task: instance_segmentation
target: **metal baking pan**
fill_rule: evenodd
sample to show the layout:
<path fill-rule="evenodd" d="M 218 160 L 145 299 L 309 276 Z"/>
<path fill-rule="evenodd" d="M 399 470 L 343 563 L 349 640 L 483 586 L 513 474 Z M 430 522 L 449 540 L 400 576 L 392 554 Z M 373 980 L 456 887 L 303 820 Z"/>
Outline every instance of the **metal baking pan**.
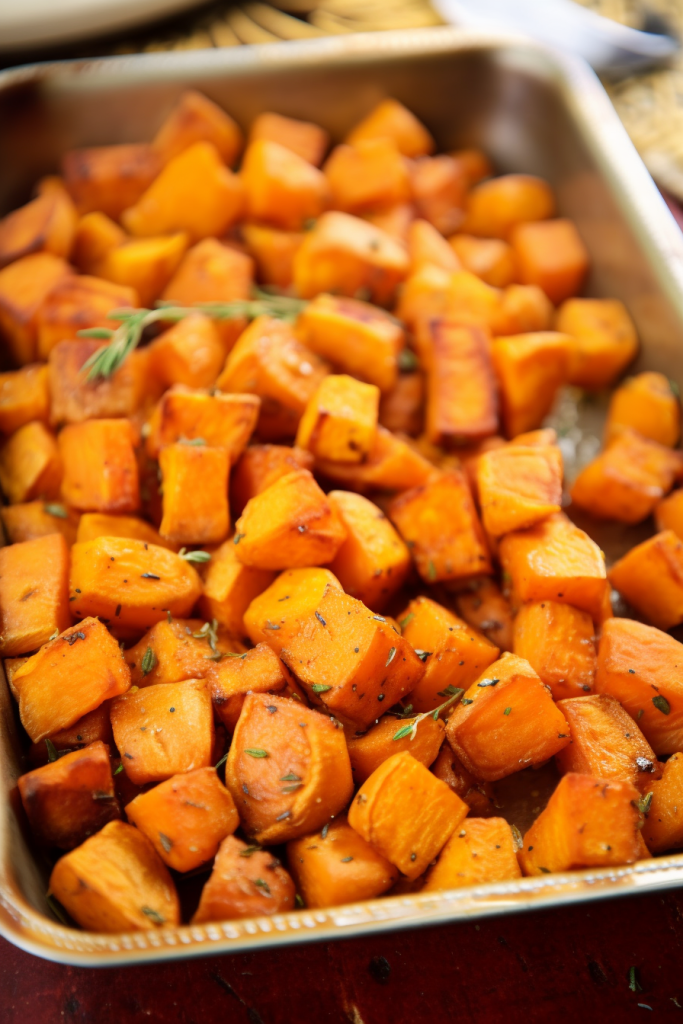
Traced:
<path fill-rule="evenodd" d="M 517 37 L 466 33 L 447 28 L 345 37 L 231 50 L 161 54 L 31 66 L 0 74 L 0 214 L 27 199 L 35 179 L 56 169 L 62 151 L 75 146 L 149 140 L 184 88 L 197 88 L 222 105 L 245 126 L 265 108 L 322 123 L 337 140 L 382 97 L 395 96 L 427 123 L 442 149 L 477 145 L 489 152 L 499 170 L 542 174 L 556 190 L 561 212 L 575 220 L 592 256 L 588 293 L 621 298 L 632 312 L 642 340 L 641 367 L 660 370 L 683 385 L 683 238 L 620 123 L 602 87 L 587 67 Z M 31 851 L 18 816 L 16 779 L 23 769 L 15 714 L 5 681 L 0 678 L 0 934 L 26 951 L 58 962 L 97 966 L 136 963 L 267 947 L 285 943 L 331 939 L 674 887 L 683 884 L 683 853 L 629 866 L 538 877 L 441 893 L 405 894 L 327 910 L 299 911 L 267 918 L 161 929 L 112 936 L 64 928 L 52 914 L 46 900 L 46 869 Z M 540 810 L 548 769 L 534 773 L 525 795 L 517 792 L 517 776 L 508 784 L 507 811 L 523 826 Z"/>

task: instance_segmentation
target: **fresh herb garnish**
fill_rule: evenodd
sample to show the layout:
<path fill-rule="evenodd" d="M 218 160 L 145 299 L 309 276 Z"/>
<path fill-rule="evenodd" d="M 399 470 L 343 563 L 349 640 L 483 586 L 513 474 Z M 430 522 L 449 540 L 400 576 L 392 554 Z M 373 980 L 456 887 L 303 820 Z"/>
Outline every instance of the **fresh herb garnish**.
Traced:
<path fill-rule="evenodd" d="M 461 697 L 464 691 L 463 689 L 459 688 L 450 687 L 453 691 L 446 701 L 431 711 L 422 713 L 417 716 L 409 723 L 401 727 L 393 737 L 394 742 L 409 736 L 411 741 L 415 738 L 418 724 L 423 720 L 431 716 L 435 721 L 439 719 L 439 714 Z"/>
<path fill-rule="evenodd" d="M 652 702 L 657 709 L 664 714 L 667 715 L 669 714 L 671 709 L 668 700 L 664 697 L 659 694 L 652 698 Z"/>
<path fill-rule="evenodd" d="M 141 669 L 143 677 L 151 673 L 158 663 L 157 657 L 151 646 L 148 646 L 141 660 Z"/>
<path fill-rule="evenodd" d="M 257 759 L 262 758 L 266 758 L 269 756 L 267 751 L 263 749 L 259 748 L 245 748 L 244 752 Z"/>
<path fill-rule="evenodd" d="M 637 803 L 637 808 L 642 814 L 647 815 L 650 810 L 653 798 L 653 792 L 651 791 L 642 797 Z"/>
<path fill-rule="evenodd" d="M 627 976 L 629 989 L 633 992 L 638 992 L 643 991 L 642 986 L 639 981 L 637 975 L 637 968 L 634 966 L 629 967 Z"/>
<path fill-rule="evenodd" d="M 44 507 L 45 512 L 50 516 L 65 519 L 69 516 L 68 515 L 66 508 L 62 505 L 58 503 L 46 503 Z"/>
<path fill-rule="evenodd" d="M 165 924 L 165 918 L 154 909 L 146 906 L 141 907 L 141 911 L 147 916 L 156 924 Z"/>
<path fill-rule="evenodd" d="M 389 651 L 387 660 L 385 664 L 385 668 L 389 666 L 393 660 L 396 654 L 396 648 L 392 647 Z"/>
<path fill-rule="evenodd" d="M 113 772 L 114 777 L 115 776 L 122 772 L 124 769 L 123 763 L 120 763 Z"/>
<path fill-rule="evenodd" d="M 160 842 L 165 852 L 169 853 L 172 848 L 173 844 L 172 840 L 168 836 L 160 832 L 158 833 Z"/>
<path fill-rule="evenodd" d="M 263 849 L 260 845 L 256 844 L 249 846 L 239 852 L 239 855 L 246 858 L 251 857 L 254 853 L 259 852 Z"/>
<path fill-rule="evenodd" d="M 207 563 L 211 558 L 211 554 L 203 550 L 187 551 L 184 547 L 179 551 L 179 556 L 189 563 L 202 564 Z"/>
<path fill-rule="evenodd" d="M 310 688 L 312 692 L 317 693 L 321 693 L 326 692 L 332 689 L 332 685 L 320 684 L 312 684 Z"/>

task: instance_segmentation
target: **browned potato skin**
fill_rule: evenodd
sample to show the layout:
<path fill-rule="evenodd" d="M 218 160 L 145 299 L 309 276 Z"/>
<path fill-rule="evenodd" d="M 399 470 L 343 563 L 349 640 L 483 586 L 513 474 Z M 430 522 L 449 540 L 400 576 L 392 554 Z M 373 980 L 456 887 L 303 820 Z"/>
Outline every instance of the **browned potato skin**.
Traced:
<path fill-rule="evenodd" d="M 215 860 L 213 871 L 203 890 L 198 909 L 192 919 L 193 924 L 277 914 L 294 908 L 295 889 L 293 881 L 278 859 L 267 851 L 260 851 L 234 836 L 229 836 L 222 842 Z"/>

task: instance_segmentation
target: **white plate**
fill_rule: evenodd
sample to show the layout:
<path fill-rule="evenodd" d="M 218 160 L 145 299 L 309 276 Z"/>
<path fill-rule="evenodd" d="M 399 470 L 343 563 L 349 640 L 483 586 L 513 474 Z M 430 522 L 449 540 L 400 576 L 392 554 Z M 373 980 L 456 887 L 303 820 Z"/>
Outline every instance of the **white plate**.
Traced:
<path fill-rule="evenodd" d="M 0 50 L 9 50 L 41 45 L 63 43 L 132 27 L 154 19 L 171 15 L 188 8 L 199 5 L 204 0 L 0 0 Z"/>

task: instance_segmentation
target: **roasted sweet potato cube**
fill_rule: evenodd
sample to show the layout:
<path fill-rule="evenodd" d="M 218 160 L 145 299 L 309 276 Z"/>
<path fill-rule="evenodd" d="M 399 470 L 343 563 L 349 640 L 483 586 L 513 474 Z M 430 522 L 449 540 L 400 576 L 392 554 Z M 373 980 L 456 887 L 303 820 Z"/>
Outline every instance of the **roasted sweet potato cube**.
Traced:
<path fill-rule="evenodd" d="M 230 527 L 228 495 L 229 455 L 225 448 L 178 443 L 165 446 L 160 452 L 159 461 L 163 487 L 163 516 L 159 531 L 163 537 L 176 543 L 194 545 L 220 543 L 226 538 Z"/>
<path fill-rule="evenodd" d="M 193 243 L 210 236 L 221 236 L 242 216 L 245 201 L 244 186 L 239 177 L 226 168 L 217 149 L 211 142 L 198 141 L 168 161 L 161 172 L 139 198 L 122 213 L 121 221 L 125 229 L 135 236 L 146 237 L 184 231 Z"/>
<path fill-rule="evenodd" d="M 267 226 L 246 223 L 242 228 L 242 236 L 249 252 L 255 261 L 260 282 L 283 290 L 291 287 L 293 280 L 293 265 L 295 255 L 303 241 L 305 235 L 301 232 L 285 231 Z"/>
<path fill-rule="evenodd" d="M 111 719 L 116 745 L 122 756 L 122 763 L 129 778 L 138 785 L 168 779 L 174 775 L 210 766 L 214 735 L 213 717 L 209 684 L 207 680 L 188 680 L 178 683 L 159 684 L 126 694 L 112 702 Z"/>
<path fill-rule="evenodd" d="M 594 688 L 596 693 L 609 695 L 615 698 L 635 721 L 657 755 L 666 755 L 680 751 L 683 746 L 683 685 L 680 681 L 678 671 L 683 653 L 683 646 L 672 637 L 653 627 L 632 620 L 613 618 L 604 623 L 599 647 L 597 670 Z"/>
<path fill-rule="evenodd" d="M 15 674 L 15 682 L 19 692 L 20 713 L 23 726 L 35 744 L 73 725 L 108 699 L 126 692 L 130 686 L 130 672 L 116 641 L 98 619 L 86 618 L 76 627 L 70 627 L 53 640 L 48 639 L 37 653 L 30 658 Z"/>
<path fill-rule="evenodd" d="M 48 372 L 46 367 L 40 364 L 30 364 L 21 369 L 0 374 L 0 432 L 10 434 L 31 421 L 48 421 L 50 398 L 48 387 Z"/>
<path fill-rule="evenodd" d="M 150 306 L 159 298 L 177 269 L 188 246 L 188 237 L 185 232 L 160 236 L 130 240 L 109 251 L 96 268 L 97 275 L 109 281 L 135 289 L 143 306 Z"/>
<path fill-rule="evenodd" d="M 529 662 L 541 679 L 550 689 L 555 700 L 580 697 L 592 691 L 596 671 L 597 653 L 595 630 L 591 617 L 587 612 L 571 606 L 547 599 L 521 605 L 514 621 L 514 653 Z"/>
<path fill-rule="evenodd" d="M 605 442 L 608 443 L 624 430 L 633 430 L 642 436 L 665 446 L 675 447 L 680 437 L 681 411 L 679 401 L 667 377 L 660 373 L 644 372 L 626 380 L 612 393 L 605 428 Z"/>
<path fill-rule="evenodd" d="M 0 516 L 8 541 L 12 544 L 32 540 L 55 533 L 61 533 L 69 546 L 75 542 L 79 523 L 79 514 L 57 503 L 47 503 L 42 500 L 0 508 Z"/>
<path fill-rule="evenodd" d="M 604 556 L 595 542 L 561 513 L 556 513 L 531 528 L 506 535 L 500 542 L 499 556 L 514 608 L 525 602 L 549 600 L 571 605 L 589 613 L 595 622 L 600 620 L 605 593 L 609 590 L 606 575 Z"/>
<path fill-rule="evenodd" d="M 8 353 L 16 364 L 21 365 L 34 361 L 37 355 L 37 314 L 46 298 L 55 286 L 63 279 L 72 275 L 73 271 L 64 260 L 48 252 L 25 256 L 0 270 L 0 336 L 8 347 Z"/>
<path fill-rule="evenodd" d="M 277 143 L 295 153 L 303 159 L 316 167 L 320 166 L 329 143 L 328 133 L 317 124 L 286 117 L 273 112 L 265 112 L 258 115 L 251 125 L 249 133 L 249 142 L 264 140 Z"/>
<path fill-rule="evenodd" d="M 124 243 L 128 237 L 121 227 L 102 212 L 91 212 L 82 216 L 78 223 L 71 256 L 71 262 L 84 274 L 93 274 L 97 269 L 107 254 Z"/>
<path fill-rule="evenodd" d="M 526 222 L 542 221 L 553 216 L 555 209 L 555 202 L 552 190 L 545 181 L 532 175 L 516 174 L 506 174 L 475 185 L 468 194 L 466 208 L 467 213 L 463 228 L 464 232 L 481 237 L 508 238 L 512 230 L 517 225 Z"/>
<path fill-rule="evenodd" d="M 180 906 L 172 878 L 150 842 L 137 828 L 119 821 L 113 821 L 79 847 L 63 856 L 54 867 L 50 879 L 50 891 L 80 926 L 89 931 L 113 933 L 141 930 L 146 931 L 153 927 L 180 924 Z"/>
<path fill-rule="evenodd" d="M 67 425 L 61 432 L 58 439 L 60 453 L 64 467 L 62 495 L 67 504 L 82 511 L 117 512 L 135 512 L 140 506 L 138 470 L 134 449 L 135 433 L 131 422 L 126 419 L 90 419 L 83 422 Z"/>
<path fill-rule="evenodd" d="M 427 439 L 434 444 L 446 447 L 478 440 L 496 433 L 498 426 L 497 386 L 492 364 L 490 337 L 485 329 L 475 326 L 461 326 L 456 322 L 436 317 L 420 330 L 419 348 L 427 375 L 425 428 Z"/>
<path fill-rule="evenodd" d="M 492 450 L 481 455 L 477 467 L 477 487 L 483 525 L 488 534 L 497 538 L 511 531 L 532 526 L 553 514 L 561 511 L 562 489 L 562 454 L 556 446 L 528 447 L 515 444 Z"/>
<path fill-rule="evenodd" d="M 480 574 L 491 574 L 492 567 L 483 532 L 464 473 L 459 468 L 436 476 L 425 484 L 403 493 L 393 500 L 389 507 L 389 516 L 410 548 L 418 571 L 426 583 L 448 580 L 464 580 Z"/>
<path fill-rule="evenodd" d="M 244 144 L 242 133 L 236 122 L 223 110 L 202 93 L 194 90 L 187 90 L 181 96 L 156 133 L 152 145 L 165 164 L 172 159 L 197 142 L 203 141 L 212 143 L 227 166 L 234 166 Z"/>
<path fill-rule="evenodd" d="M 609 581 L 629 603 L 645 618 L 660 629 L 665 630 L 677 625 L 683 621 L 683 543 L 672 530 L 664 530 L 640 544 L 636 545 L 612 566 L 609 572 Z"/>
<path fill-rule="evenodd" d="M 497 328 L 501 320 L 501 311 L 502 293 L 499 289 L 491 287 L 475 275 L 463 269 L 449 275 L 443 295 L 443 316 L 457 324 L 477 326 L 481 328 L 487 328 L 495 333 L 501 333 Z M 441 315 L 440 313 L 432 314 L 427 310 L 430 315 Z M 418 341 L 420 334 L 418 329 Z"/>
<path fill-rule="evenodd" d="M 317 295 L 304 309 L 297 320 L 297 334 L 308 348 L 333 364 L 341 370 L 378 387 L 385 393 L 395 385 L 397 378 L 397 357 L 404 344 L 404 332 L 402 326 L 387 313 L 362 301 L 331 295 Z"/>
<path fill-rule="evenodd" d="M 213 386 L 224 363 L 225 351 L 219 332 L 210 318 L 201 313 L 195 313 L 178 322 L 153 342 L 149 349 L 150 369 L 166 388 L 179 383 L 194 388 L 208 388 Z"/>
<path fill-rule="evenodd" d="M 226 765 L 226 784 L 233 795 L 245 833 L 262 844 L 280 843 L 314 831 L 339 813 L 349 800 L 353 789 L 350 763 L 343 730 L 328 717 L 285 698 L 254 693 L 247 696 L 233 737 Z"/>
<path fill-rule="evenodd" d="M 77 223 L 77 215 L 68 193 L 59 188 L 44 193 L 20 208 L 16 209 L 0 220 L 0 268 L 31 253 L 48 252 L 65 259 L 69 258 Z"/>
<path fill-rule="evenodd" d="M 654 517 L 658 532 L 673 531 L 677 537 L 683 539 L 683 489 L 678 489 L 657 503 L 654 510 Z"/>
<path fill-rule="evenodd" d="M 264 438 L 273 440 L 293 436 L 307 403 L 328 371 L 327 363 L 298 341 L 290 325 L 266 316 L 256 318 L 244 332 L 230 354 L 217 383 L 219 389 L 226 392 L 255 394 L 262 399 L 257 432 Z"/>
<path fill-rule="evenodd" d="M 496 646 L 503 651 L 511 651 L 513 647 L 513 615 L 509 601 L 505 598 L 498 584 L 493 580 L 484 578 L 473 582 L 468 589 L 457 594 L 455 600 L 456 609 L 461 618 L 469 625 L 480 631 Z"/>
<path fill-rule="evenodd" d="M 566 871 L 586 867 L 621 865 L 635 862 L 640 856 L 640 833 L 641 815 L 637 805 L 639 793 L 630 782 L 570 773 L 562 778 L 544 810 L 524 836 L 523 847 L 518 855 L 524 875 Z"/>
<path fill-rule="evenodd" d="M 492 358 L 500 389 L 503 422 L 507 436 L 512 437 L 538 427 L 553 405 L 558 390 L 567 380 L 573 344 L 572 340 L 566 335 L 553 332 L 540 332 L 495 339 L 492 346 Z"/>
<path fill-rule="evenodd" d="M 246 394 L 209 394 L 205 392 L 187 390 L 180 385 L 163 394 L 150 422 L 150 431 L 147 441 L 147 452 L 153 458 L 158 458 L 163 447 L 181 442 L 201 443 L 226 450 L 230 463 L 235 462 L 243 452 L 256 424 L 261 403 L 257 396 Z"/>
<path fill-rule="evenodd" d="M 412 274 L 418 271 L 424 266 L 432 265 L 440 268 L 447 272 L 452 272 L 462 269 L 462 264 L 457 254 L 438 230 L 427 220 L 419 218 L 411 222 L 408 231 L 407 241 L 410 259 L 410 269 Z"/>
<path fill-rule="evenodd" d="M 440 851 L 455 830 L 460 826 L 468 811 L 468 807 L 447 785 L 437 778 L 407 751 L 393 755 L 383 762 L 363 784 L 353 800 L 348 813 L 349 824 L 378 852 L 410 879 L 416 879 Z"/>
<path fill-rule="evenodd" d="M 366 139 L 389 138 L 394 140 L 403 155 L 411 158 L 430 154 L 435 148 L 434 140 L 423 124 L 405 106 L 395 99 L 385 99 L 378 104 L 363 120 L 352 129 L 346 139 L 350 145 Z"/>
<path fill-rule="evenodd" d="M 74 545 L 72 549 L 70 591 L 74 600 L 70 607 L 75 618 L 93 614 L 111 622 L 112 626 L 128 628 L 139 633 L 166 617 L 168 611 L 173 616 L 184 617 L 191 612 L 201 593 L 201 581 L 193 566 L 174 552 L 141 540 L 109 536 Z"/>
<path fill-rule="evenodd" d="M 18 788 L 33 834 L 42 845 L 68 850 L 78 846 L 110 821 L 120 818 L 120 811 L 115 794 L 108 749 L 102 742 L 96 742 L 81 750 L 73 752 L 19 777 Z"/>
<path fill-rule="evenodd" d="M 437 891 L 511 880 L 521 877 L 521 871 L 518 863 L 516 847 L 510 826 L 504 818 L 496 817 L 482 818 L 468 817 L 459 829 L 454 832 L 441 852 L 435 865 L 428 873 L 422 891 Z"/>
<path fill-rule="evenodd" d="M 399 879 L 399 871 L 384 857 L 375 851 L 348 823 L 344 816 L 332 822 L 321 831 L 290 842 L 287 846 L 287 860 L 289 868 L 308 908 L 330 907 L 375 898 L 388 890 Z"/>
<path fill-rule="evenodd" d="M 474 148 L 467 148 L 451 151 L 450 155 L 459 162 L 465 171 L 467 179 L 471 186 L 486 178 L 492 177 L 494 173 L 494 168 L 489 158 L 482 150 Z"/>
<path fill-rule="evenodd" d="M 551 329 L 554 315 L 554 307 L 543 291 L 538 286 L 511 284 L 503 290 L 500 304 L 498 320 L 494 328 L 494 334 L 504 336 L 514 336 L 532 332 L 543 332 Z"/>
<path fill-rule="evenodd" d="M 641 792 L 649 790 L 653 781 L 662 777 L 662 767 L 640 729 L 617 699 L 605 693 L 560 700 L 558 705 L 568 722 L 571 739 L 569 744 L 557 756 L 558 768 L 564 773 L 573 772 L 608 779 L 622 779 L 630 781 Z"/>
<path fill-rule="evenodd" d="M 257 568 L 243 564 L 238 557 L 238 548 L 231 537 L 213 552 L 205 573 L 203 591 L 199 607 L 208 620 L 214 620 L 231 635 L 241 639 L 246 635 L 243 617 L 252 600 L 265 590 L 273 582 L 275 575 L 273 571 Z"/>
<path fill-rule="evenodd" d="M 345 374 L 335 375 L 330 374 L 322 380 L 317 390 L 310 398 L 299 422 L 295 446 L 312 451 L 314 457 L 341 462 L 359 463 L 366 458 L 371 448 L 377 426 L 380 392 L 377 386 L 365 383 Z"/>
<path fill-rule="evenodd" d="M 151 842 L 160 858 L 169 867 L 181 872 L 193 870 L 214 857 L 222 840 L 233 833 L 239 824 L 239 818 L 231 795 L 219 779 L 213 767 L 203 767 L 170 778 L 135 798 L 126 805 L 126 816 Z"/>
<path fill-rule="evenodd" d="M 31 744 L 28 753 L 28 759 L 32 766 L 37 767 L 47 764 L 51 759 L 55 750 L 60 758 L 64 754 L 80 750 L 89 745 L 100 742 L 109 746 L 113 746 L 113 736 L 110 719 L 110 701 L 106 700 L 96 708 L 80 718 L 74 724 L 55 733 L 40 742 Z M 12 659 L 16 662 L 26 663 L 28 658 Z M 48 751 L 48 741 L 52 747 Z M 19 697 L 17 692 L 17 702 Z"/>
<path fill-rule="evenodd" d="M 148 349 L 132 352 L 119 369 L 108 378 L 89 379 L 85 364 L 105 344 L 95 339 L 78 339 L 59 342 L 52 350 L 49 357 L 49 380 L 51 396 L 51 422 L 55 425 L 66 423 L 79 423 L 90 418 L 101 418 L 108 419 L 133 416 L 141 404 L 149 387 L 148 362 Z"/>
<path fill-rule="evenodd" d="M 449 271 L 429 261 L 411 272 L 402 285 L 396 306 L 396 314 L 400 319 L 413 333 L 421 325 L 428 322 L 430 318 L 444 317 L 448 311 L 449 301 L 449 290 L 455 271 Z M 495 306 L 499 306 L 500 300 L 498 295 Z M 466 319 L 466 323 L 472 322 Z"/>
<path fill-rule="evenodd" d="M 8 686 L 13 698 L 18 702 L 19 698 L 19 692 L 15 682 L 14 677 L 19 668 L 28 660 L 28 656 L 22 656 L 20 657 L 4 659 L 3 664 L 4 671 Z"/>
<path fill-rule="evenodd" d="M 423 485 L 436 474 L 435 467 L 404 439 L 393 434 L 382 426 L 378 426 L 374 442 L 366 460 L 362 464 L 343 463 L 320 459 L 316 460 L 316 468 L 322 475 L 342 485 L 347 489 L 363 493 L 369 490 L 380 490 L 403 491 Z"/>
<path fill-rule="evenodd" d="M 372 610 L 381 612 L 394 593 L 402 586 L 408 575 L 411 563 L 409 550 L 380 508 L 361 495 L 345 491 L 331 491 L 328 497 L 335 505 L 347 532 L 346 537 L 330 566 L 331 570 L 337 577 L 346 593 L 359 599 Z"/>
<path fill-rule="evenodd" d="M 126 144 L 67 151 L 62 158 L 62 171 L 67 189 L 81 214 L 97 210 L 115 219 L 127 208 L 135 203 L 158 175 L 162 166 L 161 158 L 149 144 Z"/>
<path fill-rule="evenodd" d="M 407 245 L 409 228 L 416 216 L 416 211 L 412 203 L 404 202 L 370 212 L 366 212 L 362 215 L 365 220 L 405 245 Z"/>
<path fill-rule="evenodd" d="M 467 234 L 457 234 L 448 239 L 453 251 L 463 268 L 475 274 L 488 284 L 502 289 L 515 281 L 517 270 L 516 257 L 512 247 L 501 239 L 478 238 Z"/>
<path fill-rule="evenodd" d="M 314 228 L 307 233 L 294 259 L 294 286 L 302 298 L 312 298 L 325 291 L 354 298 L 360 290 L 367 291 L 369 300 L 379 305 L 389 305 L 399 284 L 408 274 L 409 258 L 404 246 L 390 235 L 365 221 L 343 212 L 331 211 L 320 216 Z"/>
<path fill-rule="evenodd" d="M 424 417 L 423 409 L 425 388 L 423 375 L 418 372 L 408 372 L 400 374 L 394 387 L 381 397 L 379 411 L 379 423 L 391 432 L 397 432 L 414 437 L 422 433 Z"/>
<path fill-rule="evenodd" d="M 68 596 L 69 550 L 62 533 L 54 533 L 46 536 L 0 548 L 0 656 L 9 657 L 33 651 L 45 643 L 55 630 L 61 631 L 69 625 L 71 619 Z"/>
<path fill-rule="evenodd" d="M 295 887 L 290 876 L 273 855 L 254 846 L 250 846 L 234 836 L 229 836 L 221 843 L 211 875 L 203 889 L 198 908 L 192 919 L 193 924 L 278 914 L 294 909 Z"/>
<path fill-rule="evenodd" d="M 39 358 L 47 359 L 55 346 L 62 341 L 76 341 L 77 331 L 94 328 L 117 329 L 119 322 L 108 317 L 113 310 L 139 306 L 138 295 L 134 288 L 95 277 L 82 275 L 65 278 L 57 283 L 40 307 L 36 319 Z"/>
<path fill-rule="evenodd" d="M 54 498 L 59 496 L 62 479 L 62 462 L 55 437 L 41 421 L 32 421 L 19 428 L 6 440 L 0 449 L 0 486 L 7 500 L 13 504 L 26 502 L 39 497 Z"/>
<path fill-rule="evenodd" d="M 395 702 L 414 690 L 424 671 L 422 663 L 408 642 L 397 633 L 383 617 L 373 614 L 359 601 L 343 593 L 332 573 L 322 569 L 300 569 L 285 572 L 262 594 L 252 602 L 243 619 L 252 643 L 267 642 L 304 687 L 312 701 L 361 728 L 366 727 Z"/>
<path fill-rule="evenodd" d="M 511 244 L 516 256 L 518 279 L 522 284 L 532 284 L 541 287 L 551 301 L 557 304 L 577 294 L 580 290 L 587 273 L 589 264 L 588 252 L 573 222 L 567 218 L 519 224 L 514 227 L 510 235 Z"/>
<path fill-rule="evenodd" d="M 125 651 L 126 661 L 131 671 L 131 681 L 134 686 L 145 687 L 161 684 L 181 682 L 191 678 L 213 678 L 220 662 L 215 659 L 223 654 L 236 653 L 242 646 L 233 642 L 222 633 L 218 634 L 211 626 L 200 619 L 172 618 L 170 622 L 165 619 L 155 624 L 136 644 Z"/>
<path fill-rule="evenodd" d="M 101 537 L 119 537 L 135 539 L 171 549 L 176 551 L 176 546 L 162 538 L 156 529 L 149 523 L 135 516 L 115 515 L 100 513 L 85 513 L 79 518 L 76 539 L 79 543 L 91 541 Z"/>
<path fill-rule="evenodd" d="M 444 742 L 431 768 L 432 773 L 438 778 L 446 783 L 468 806 L 473 814 L 479 817 L 489 817 L 495 814 L 495 807 L 494 790 L 492 784 L 475 778 L 464 766 L 455 755 L 448 742 Z"/>
<path fill-rule="evenodd" d="M 408 641 L 424 661 L 425 672 L 410 696 L 411 704 L 417 712 L 431 711 L 447 699 L 449 687 L 466 689 L 498 658 L 499 650 L 481 634 L 435 601 L 421 595 L 413 600 L 398 618 L 404 639 Z"/>
<path fill-rule="evenodd" d="M 556 316 L 556 329 L 574 338 L 575 344 L 570 366 L 569 383 L 585 388 L 596 389 L 607 387 L 618 377 L 634 358 L 638 350 L 638 340 L 634 324 L 624 305 L 619 300 L 571 298 L 564 302 Z"/>
<path fill-rule="evenodd" d="M 389 714 L 384 716 L 366 732 L 355 735 L 350 735 L 347 742 L 354 780 L 357 785 L 363 784 L 377 768 L 392 755 L 406 751 L 422 764 L 429 768 L 437 756 L 445 737 L 445 726 L 440 718 L 435 719 L 430 715 L 423 719 L 400 718 Z M 416 722 L 416 727 L 411 734 L 410 729 L 412 722 Z"/>
<path fill-rule="evenodd" d="M 645 822 L 641 833 L 649 851 L 654 855 L 683 846 L 683 756 L 680 752 L 672 755 L 663 766 L 662 777 L 646 787 L 648 795 L 651 794 L 649 806 L 645 813 Z"/>
<path fill-rule="evenodd" d="M 407 162 L 392 139 L 386 137 L 359 141 L 351 145 L 339 145 L 333 149 L 324 166 L 324 173 L 330 189 L 331 204 L 335 209 L 358 214 L 368 210 L 392 206 L 410 200 L 412 191 Z"/>
<path fill-rule="evenodd" d="M 312 454 L 295 447 L 256 444 L 247 448 L 239 459 L 231 475 L 230 490 L 230 504 L 235 515 L 239 517 L 250 499 L 273 484 L 277 479 L 299 469 L 312 470 L 314 462 Z"/>
<path fill-rule="evenodd" d="M 246 195 L 246 219 L 266 223 L 285 230 L 299 231 L 310 218 L 317 218 L 329 205 L 330 192 L 327 180 L 323 173 L 296 153 L 273 141 L 261 138 L 251 142 L 246 149 L 240 174 Z"/>
<path fill-rule="evenodd" d="M 453 158 L 444 154 L 433 157 L 425 157 L 418 159 L 412 167 L 411 180 L 413 196 L 419 215 L 431 224 L 443 235 L 450 235 L 459 228 L 463 220 L 468 182 L 462 166 Z"/>
<path fill-rule="evenodd" d="M 215 714 L 230 734 L 235 732 L 247 693 L 269 693 L 297 700 L 306 707 L 306 696 L 275 652 L 264 642 L 255 647 L 235 657 L 224 657 L 215 667 L 211 675 L 211 690 Z"/>
<path fill-rule="evenodd" d="M 280 478 L 276 482 L 249 501 L 235 527 L 235 542 L 238 546 L 237 557 L 243 564 L 262 569 L 275 570 L 324 564 L 333 561 L 346 536 L 346 529 L 336 508 L 325 495 L 308 470 L 299 470 Z"/>
<path fill-rule="evenodd" d="M 569 732 L 566 720 L 541 680 L 526 660 L 507 652 L 483 674 L 478 681 L 472 684 L 448 721 L 446 732 L 448 742 L 465 767 L 477 777 L 487 781 L 496 781 L 531 765 L 540 764 L 569 744 Z"/>

